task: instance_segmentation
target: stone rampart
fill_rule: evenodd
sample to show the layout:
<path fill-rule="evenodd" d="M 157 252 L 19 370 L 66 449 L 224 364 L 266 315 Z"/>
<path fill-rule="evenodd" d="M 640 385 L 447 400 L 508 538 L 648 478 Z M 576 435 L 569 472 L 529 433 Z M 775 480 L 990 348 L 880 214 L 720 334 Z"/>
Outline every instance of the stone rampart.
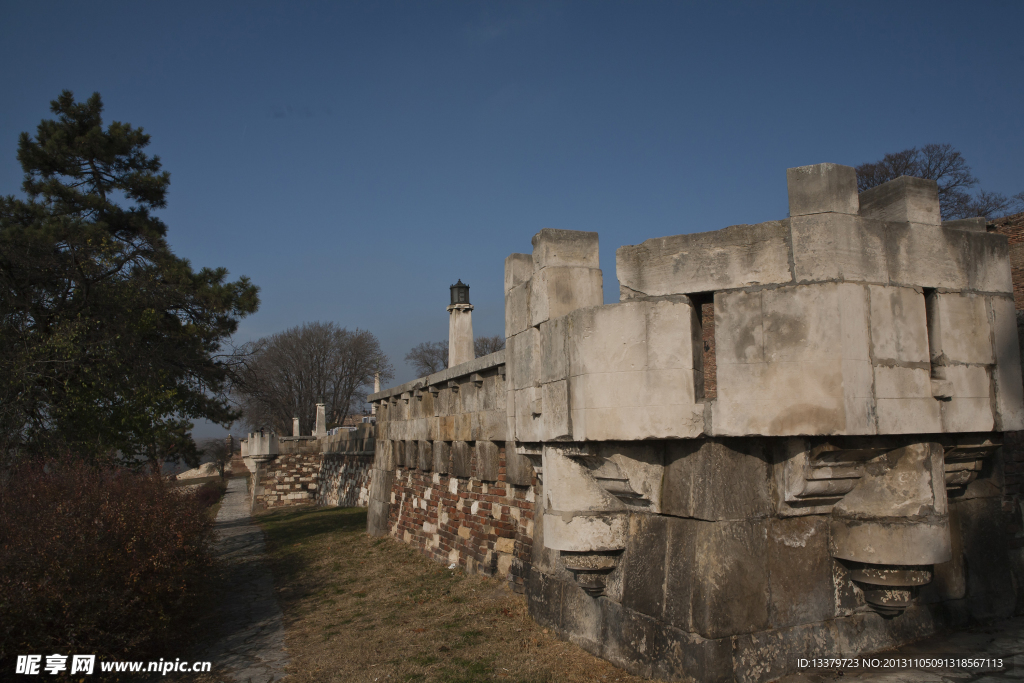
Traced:
<path fill-rule="evenodd" d="M 350 507 L 367 507 L 369 502 L 370 482 L 370 472 L 373 461 L 375 438 L 375 426 L 371 424 L 364 424 L 353 431 L 342 431 L 334 435 L 324 437 L 319 441 L 323 456 L 319 473 L 319 480 L 316 495 L 316 504 L 323 506 Z"/>
<path fill-rule="evenodd" d="M 251 474 L 252 511 L 256 511 L 294 505 L 310 504 L 316 500 L 322 457 L 318 440 L 312 437 L 278 437 L 280 452 L 256 461 Z"/>
<path fill-rule="evenodd" d="M 535 497 L 533 469 L 528 460 L 516 451 L 506 452 L 506 416 L 505 354 L 503 350 L 374 395 L 379 428 L 372 474 L 368 526 L 370 534 L 389 534 L 415 545 L 434 559 L 473 571 L 506 577 L 520 592 L 523 588 L 531 557 Z"/>
<path fill-rule="evenodd" d="M 596 233 L 544 230 L 534 236 L 532 254 L 513 254 L 505 260 L 506 351 L 371 396 L 379 419 L 367 531 L 397 536 L 439 559 L 457 558 L 466 568 L 497 572 L 505 561 L 526 575 L 525 590 L 533 617 L 590 651 L 638 674 L 676 680 L 767 682 L 792 671 L 798 657 L 846 656 L 888 649 L 944 628 L 1009 616 L 1019 601 L 1007 531 L 1020 512 L 1006 507 L 1004 433 L 1024 430 L 1024 396 L 1007 237 L 987 230 L 984 220 L 940 222 L 936 183 L 903 177 L 859 195 L 853 168 L 824 164 L 788 170 L 790 218 L 710 232 L 653 239 L 617 250 L 620 303 L 604 305 Z M 510 561 L 494 554 L 507 544 L 517 487 L 525 487 Z"/>

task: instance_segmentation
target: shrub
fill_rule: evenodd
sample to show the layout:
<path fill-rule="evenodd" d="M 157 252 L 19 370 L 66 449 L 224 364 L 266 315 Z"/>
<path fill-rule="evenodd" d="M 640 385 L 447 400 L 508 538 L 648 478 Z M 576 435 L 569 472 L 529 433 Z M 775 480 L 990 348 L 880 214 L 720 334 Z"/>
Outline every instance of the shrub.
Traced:
<path fill-rule="evenodd" d="M 195 496 L 180 496 L 156 478 L 121 470 L 101 470 L 73 461 L 24 466 L 10 472 L 7 483 L 0 491 L 0 625 L 0 660 L 27 653 L 99 654 L 114 658 L 141 659 L 174 647 L 194 609 L 199 588 L 211 566 L 208 543 L 212 526 Z"/>
<path fill-rule="evenodd" d="M 219 501 L 226 491 L 226 484 L 221 481 L 212 481 L 204 484 L 197 490 L 195 495 L 198 502 L 204 509 L 210 507 Z"/>

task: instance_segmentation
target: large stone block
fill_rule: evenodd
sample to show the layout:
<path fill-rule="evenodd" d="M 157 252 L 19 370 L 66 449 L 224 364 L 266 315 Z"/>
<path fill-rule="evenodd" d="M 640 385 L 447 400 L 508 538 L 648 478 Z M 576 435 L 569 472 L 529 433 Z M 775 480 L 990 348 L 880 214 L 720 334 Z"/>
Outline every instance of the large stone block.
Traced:
<path fill-rule="evenodd" d="M 700 315 L 688 297 L 676 301 L 665 300 L 648 303 L 646 314 L 647 356 L 647 368 L 652 369 L 703 369 Z"/>
<path fill-rule="evenodd" d="M 533 252 L 532 256 L 535 271 L 548 267 L 572 267 L 599 268 L 599 241 L 597 232 L 574 231 L 544 228 L 532 237 Z"/>
<path fill-rule="evenodd" d="M 532 280 L 528 280 L 520 284 L 516 285 L 505 294 L 505 338 L 511 337 L 524 331 L 530 326 L 531 315 L 530 311 L 531 289 Z"/>
<path fill-rule="evenodd" d="M 418 441 L 411 439 L 404 441 L 404 456 L 403 461 L 405 467 L 414 469 L 419 467 L 419 448 Z"/>
<path fill-rule="evenodd" d="M 1020 348 L 1017 335 L 1016 316 L 1013 302 L 1010 298 L 990 297 L 989 302 L 996 365 L 993 371 L 995 387 L 996 429 L 1004 431 L 1024 430 L 1024 387 L 1022 383 Z"/>
<path fill-rule="evenodd" d="M 569 319 L 569 341 L 570 375 L 574 376 L 592 373 L 605 373 L 645 369 L 647 362 L 646 321 L 647 304 L 642 302 L 630 302 L 590 308 L 574 312 Z"/>
<path fill-rule="evenodd" d="M 934 398 L 876 398 L 876 409 L 879 434 L 892 434 L 937 433 L 942 431 L 940 410 L 938 403 Z"/>
<path fill-rule="evenodd" d="M 622 302 L 640 295 L 661 296 L 706 292 L 768 284 L 791 283 L 789 221 L 774 221 L 753 225 L 731 226 L 718 231 L 674 236 L 648 240 L 639 245 L 627 245 L 617 249 L 616 262 Z"/>
<path fill-rule="evenodd" d="M 470 444 L 465 441 L 453 441 L 450 448 L 451 456 L 451 466 L 450 475 L 468 480 L 472 475 L 472 454 Z"/>
<path fill-rule="evenodd" d="M 977 295 L 935 292 L 927 298 L 928 321 L 932 363 L 944 366 L 953 362 L 988 364 L 993 363 L 993 355 L 987 303 L 985 298 Z"/>
<path fill-rule="evenodd" d="M 562 380 L 541 385 L 542 413 L 542 436 L 545 441 L 559 440 L 571 438 L 569 399 L 568 394 L 568 384 L 567 380 Z"/>
<path fill-rule="evenodd" d="M 504 410 L 488 410 L 477 412 L 472 414 L 472 440 L 479 440 L 502 441 L 506 440 L 506 416 Z"/>
<path fill-rule="evenodd" d="M 704 409 L 702 404 L 680 405 L 629 406 L 572 410 L 572 421 L 573 439 L 578 440 L 598 441 L 615 440 L 638 440 L 659 438 L 694 438 L 701 435 L 704 429 Z"/>
<path fill-rule="evenodd" d="M 374 468 L 384 471 L 393 471 L 395 468 L 395 457 L 391 440 L 382 438 L 376 440 L 375 447 L 375 451 Z"/>
<path fill-rule="evenodd" d="M 767 520 L 708 522 L 690 519 L 671 518 L 669 522 L 669 558 L 666 584 L 665 621 L 683 630 L 697 633 L 706 638 L 716 638 L 765 630 L 769 623 L 769 590 L 766 560 L 767 552 Z"/>
<path fill-rule="evenodd" d="M 526 594 L 530 616 L 539 623 L 550 627 L 559 628 L 561 624 L 562 596 L 563 582 L 541 571 L 532 566 L 527 577 Z"/>
<path fill-rule="evenodd" d="M 835 587 L 833 581 L 832 562 L 828 548 L 828 521 L 819 515 L 770 520 L 768 527 L 768 563 L 771 589 L 770 616 L 773 628 L 827 621 L 835 616 Z"/>
<path fill-rule="evenodd" d="M 626 548 L 621 558 L 621 571 L 623 584 L 622 606 L 661 619 L 664 610 L 668 544 L 668 517 L 636 513 L 631 516 Z"/>
<path fill-rule="evenodd" d="M 540 442 L 543 438 L 542 392 L 538 386 L 525 389 L 517 390 L 515 394 L 515 437 L 518 442 Z"/>
<path fill-rule="evenodd" d="M 800 216 L 830 212 L 850 214 L 857 214 L 859 208 L 856 172 L 852 167 L 829 163 L 825 163 L 787 169 L 787 180 L 790 216 Z"/>
<path fill-rule="evenodd" d="M 425 440 L 417 441 L 418 467 L 420 470 L 428 472 L 432 470 L 433 466 L 433 451 L 432 442 Z"/>
<path fill-rule="evenodd" d="M 602 609 L 598 600 L 588 595 L 573 582 L 568 582 L 563 586 L 562 595 L 561 627 L 570 642 L 593 653 L 599 653 L 603 645 L 604 624 Z"/>
<path fill-rule="evenodd" d="M 433 471 L 442 474 L 448 474 L 450 467 L 450 442 L 435 440 L 432 445 L 433 465 Z"/>
<path fill-rule="evenodd" d="M 716 360 L 719 367 L 725 364 L 754 363 L 761 363 L 765 362 L 764 353 L 762 291 L 733 291 L 715 293 L 714 314 Z"/>
<path fill-rule="evenodd" d="M 506 481 L 513 485 L 522 486 L 527 486 L 532 485 L 534 472 L 533 467 L 529 459 L 524 455 L 518 452 L 513 442 L 506 442 L 505 454 L 506 470 Z"/>
<path fill-rule="evenodd" d="M 786 673 L 791 673 L 798 658 L 830 658 L 840 654 L 836 628 L 832 622 L 821 624 L 802 624 L 780 629 L 740 636 L 732 640 L 734 669 L 733 680 L 754 683 L 774 681 Z M 798 673 L 793 680 L 809 680 Z"/>
<path fill-rule="evenodd" d="M 867 220 L 846 214 L 836 213 L 821 213 L 807 216 L 791 217 L 794 273 L 797 282 L 842 281 L 884 283 L 888 281 L 888 270 L 885 249 L 885 225 L 878 221 Z"/>
<path fill-rule="evenodd" d="M 980 233 L 906 223 L 887 223 L 886 228 L 886 247 L 890 282 L 895 285 L 955 290 L 1012 293 L 1012 282 L 1010 276 L 1008 249 L 1005 236 L 993 233 Z"/>
<path fill-rule="evenodd" d="M 563 316 L 577 309 L 602 305 L 603 298 L 602 271 L 596 268 L 560 267 L 545 267 L 535 273 L 531 282 L 530 317 L 530 324 L 536 326 L 547 320 Z"/>
<path fill-rule="evenodd" d="M 542 350 L 540 330 L 534 327 L 528 327 L 521 333 L 509 338 L 507 342 L 507 386 L 516 390 L 532 387 L 539 383 L 541 375 L 541 368 Z"/>
<path fill-rule="evenodd" d="M 841 333 L 838 286 L 834 284 L 781 288 L 762 292 L 765 356 L 767 362 L 789 362 L 816 361 L 841 357 Z"/>
<path fill-rule="evenodd" d="M 770 490 L 770 468 L 762 448 L 753 440 L 729 440 L 725 441 L 696 440 L 669 443 L 663 479 L 661 502 L 663 514 L 707 520 L 734 520 L 767 516 L 771 511 Z"/>
<path fill-rule="evenodd" d="M 473 417 L 472 413 L 461 413 L 454 416 L 455 429 L 454 432 L 454 440 L 469 441 L 473 439 L 472 433 Z"/>
<path fill-rule="evenodd" d="M 521 254 L 515 253 L 510 255 L 505 259 L 504 278 L 504 290 L 507 295 L 514 287 L 522 284 L 530 279 L 533 274 L 533 260 L 531 254 Z"/>
<path fill-rule="evenodd" d="M 567 318 L 561 317 L 544 322 L 539 326 L 541 343 L 541 362 L 539 378 L 540 383 L 552 382 L 567 378 L 569 369 L 568 334 Z"/>
<path fill-rule="evenodd" d="M 483 481 L 494 482 L 499 480 L 499 450 L 498 445 L 491 441 L 485 440 L 478 440 L 476 443 L 476 470 L 477 478 Z"/>
<path fill-rule="evenodd" d="M 951 388 L 952 398 L 939 403 L 944 432 L 985 432 L 994 430 L 994 416 L 991 403 L 991 384 L 988 370 L 981 366 L 950 366 L 942 369 Z"/>
<path fill-rule="evenodd" d="M 1009 617 L 1014 613 L 1015 601 L 1011 598 L 1016 594 L 1006 550 L 1006 531 L 1002 520 L 1001 501 L 997 498 L 983 498 L 957 502 L 966 571 L 966 582 L 968 606 L 974 619 L 980 621 Z"/>
<path fill-rule="evenodd" d="M 893 180 L 860 193 L 860 216 L 867 218 L 889 222 L 907 222 L 938 227 L 941 223 L 940 208 L 937 183 L 933 180 L 904 176 Z"/>
<path fill-rule="evenodd" d="M 904 287 L 869 286 L 872 351 L 875 361 L 885 361 L 929 363 L 928 324 L 924 296 L 916 290 Z"/>

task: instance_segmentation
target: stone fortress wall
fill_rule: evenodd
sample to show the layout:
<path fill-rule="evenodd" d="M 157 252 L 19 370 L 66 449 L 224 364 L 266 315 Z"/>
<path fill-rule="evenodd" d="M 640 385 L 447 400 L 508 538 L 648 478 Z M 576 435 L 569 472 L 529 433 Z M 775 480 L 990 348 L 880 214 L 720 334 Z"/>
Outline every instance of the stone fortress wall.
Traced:
<path fill-rule="evenodd" d="M 522 580 L 533 617 L 589 650 L 633 672 L 675 680 L 769 681 L 791 671 L 796 658 L 883 650 L 946 627 L 1013 614 L 1018 598 L 1006 541 L 1003 434 L 1024 429 L 1024 398 L 1007 237 L 987 231 L 984 220 L 941 223 L 935 183 L 906 177 L 858 195 L 853 168 L 824 164 L 788 170 L 789 219 L 650 240 L 617 251 L 620 303 L 604 305 L 597 234 L 544 229 L 533 238 L 533 254 L 513 254 L 505 262 L 506 350 L 373 395 L 379 421 L 369 496 L 368 531 L 399 537 L 441 560 Z"/>

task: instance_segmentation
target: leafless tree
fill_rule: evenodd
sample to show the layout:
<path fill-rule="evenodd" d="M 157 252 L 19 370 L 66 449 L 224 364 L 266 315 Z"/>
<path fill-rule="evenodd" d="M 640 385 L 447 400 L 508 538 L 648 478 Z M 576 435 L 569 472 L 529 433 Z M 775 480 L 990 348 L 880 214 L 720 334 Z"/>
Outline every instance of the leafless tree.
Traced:
<path fill-rule="evenodd" d="M 449 350 L 448 340 L 438 342 L 424 342 L 412 348 L 409 353 L 405 356 L 405 360 L 412 365 L 418 376 L 426 376 L 448 368 Z"/>
<path fill-rule="evenodd" d="M 305 324 L 242 346 L 235 354 L 233 393 L 249 428 L 273 428 L 283 434 L 291 434 L 292 417 L 299 417 L 303 431 L 309 434 L 315 423 L 317 402 L 325 402 L 328 424 L 341 424 L 347 416 L 365 400 L 367 388 L 372 387 L 375 373 L 379 373 L 382 382 L 393 378 L 393 369 L 375 336 L 370 332 L 358 329 L 350 331 L 335 324 L 315 322 Z"/>
<path fill-rule="evenodd" d="M 937 184 L 942 218 L 946 220 L 982 216 L 990 218 L 1024 208 L 1024 192 L 1009 198 L 1002 194 L 980 190 L 976 196 L 968 191 L 978 183 L 962 154 L 949 144 L 929 144 L 919 148 L 912 148 L 885 155 L 882 160 L 857 166 L 858 189 L 862 192 L 904 175 L 935 180 Z"/>
<path fill-rule="evenodd" d="M 233 456 L 228 446 L 225 438 L 218 438 L 212 437 L 203 440 L 197 445 L 200 452 L 204 457 L 208 457 L 210 461 L 217 464 L 220 476 L 223 479 L 225 475 L 225 469 Z"/>
<path fill-rule="evenodd" d="M 504 348 L 506 340 L 502 335 L 495 335 L 494 336 L 476 337 L 474 341 L 474 349 L 476 357 L 488 355 Z"/>

